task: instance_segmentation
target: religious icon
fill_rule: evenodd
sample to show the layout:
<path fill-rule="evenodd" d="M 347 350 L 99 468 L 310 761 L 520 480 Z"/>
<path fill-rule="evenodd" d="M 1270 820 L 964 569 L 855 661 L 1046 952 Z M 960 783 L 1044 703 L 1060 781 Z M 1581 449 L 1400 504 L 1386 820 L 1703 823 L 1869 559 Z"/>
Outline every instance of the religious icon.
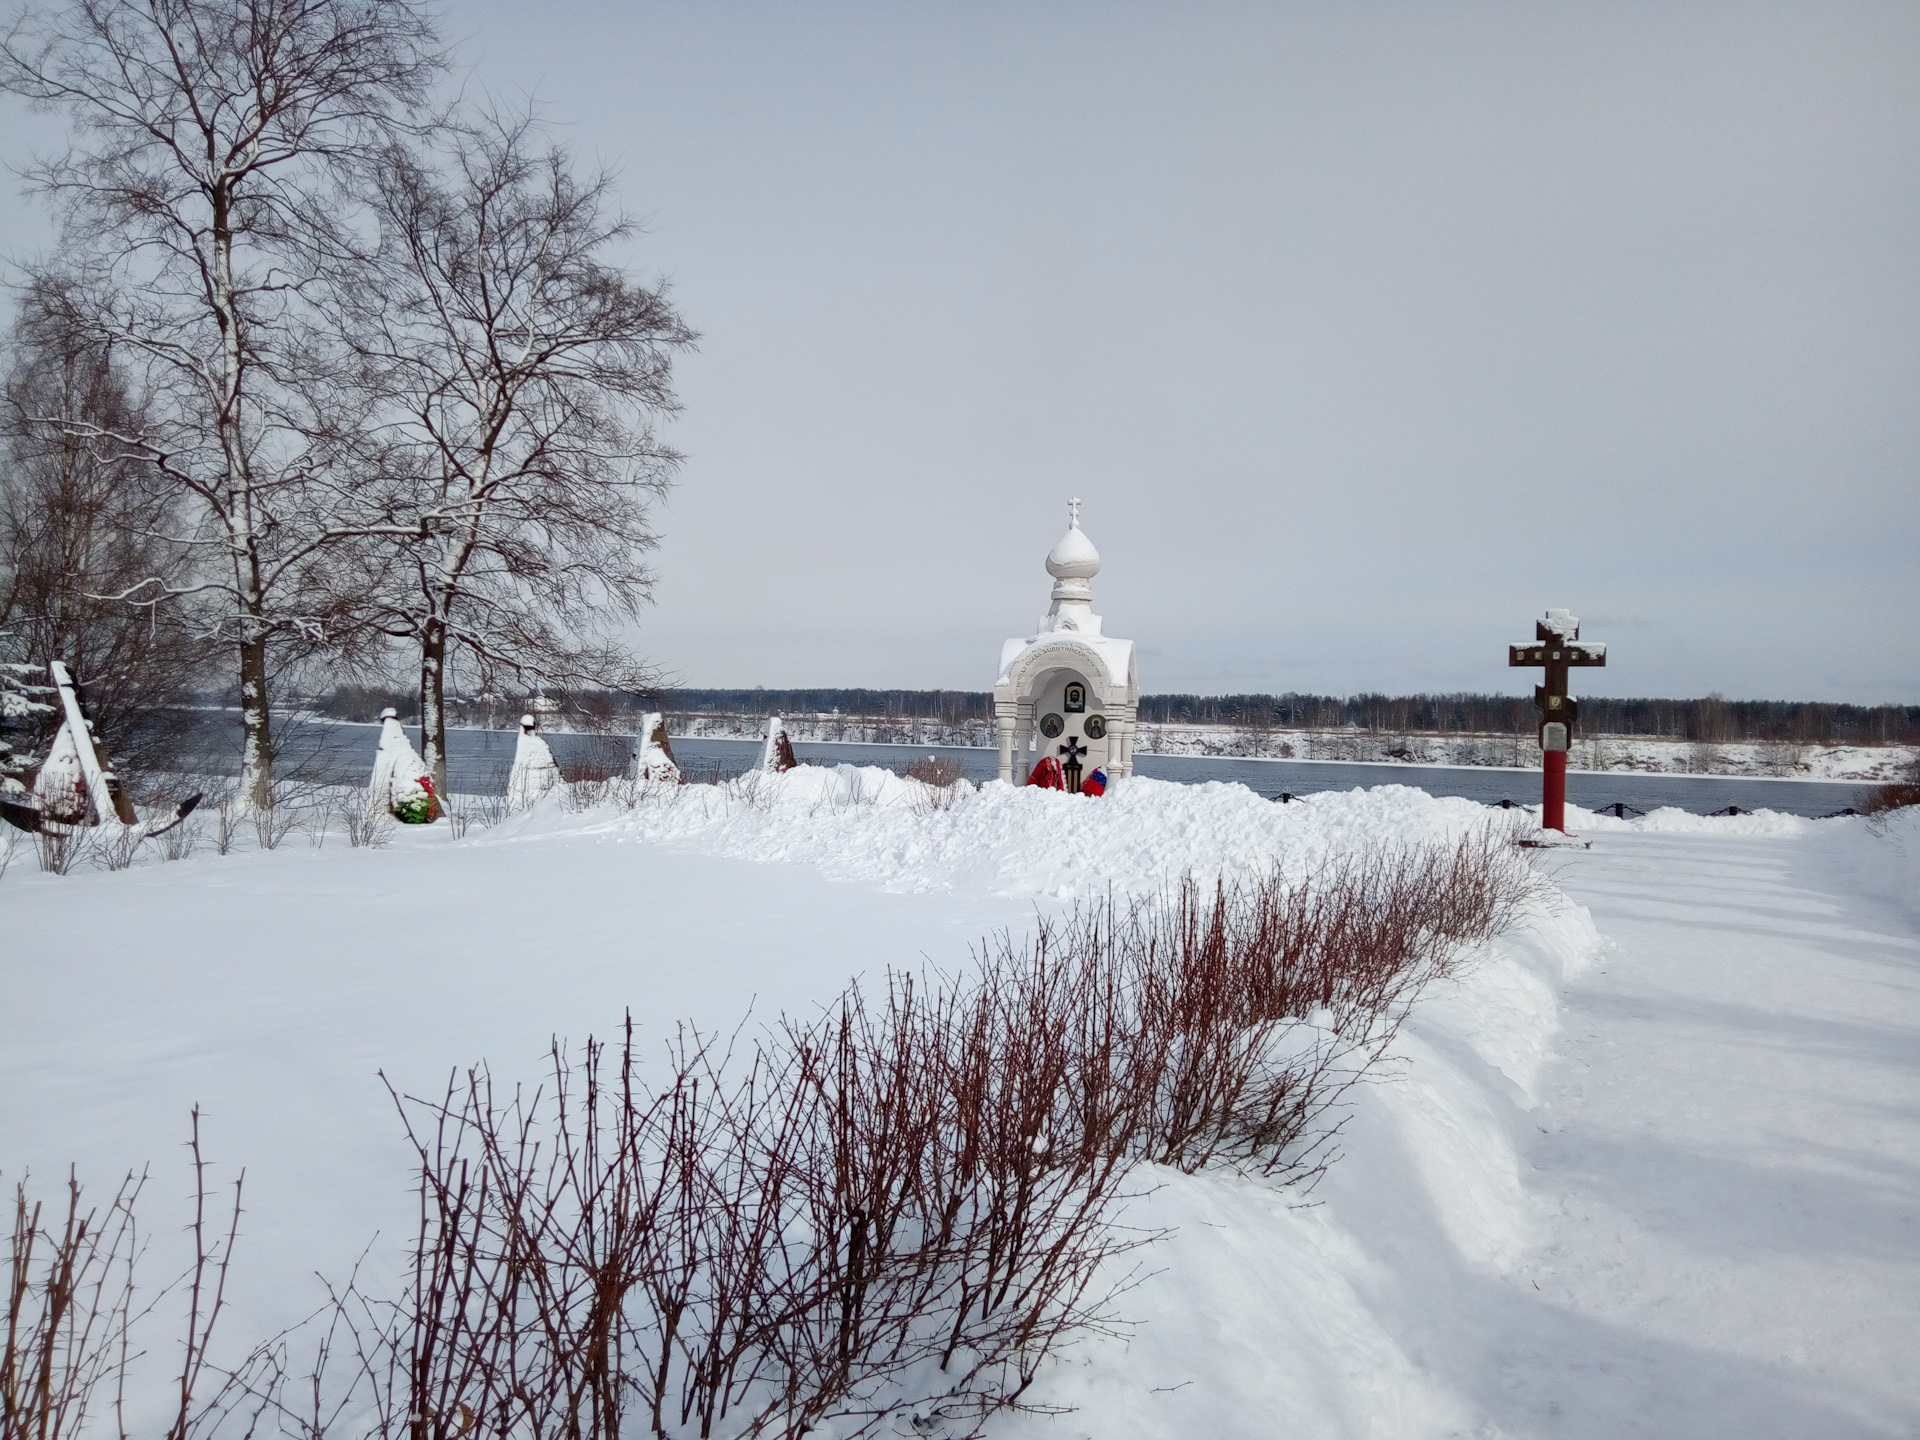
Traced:
<path fill-rule="evenodd" d="M 1074 681 L 1065 687 L 1064 708 L 1067 713 L 1083 713 L 1086 708 L 1086 686 Z"/>
<path fill-rule="evenodd" d="M 1048 739 L 1057 738 L 1063 731 L 1065 722 L 1058 713 L 1048 713 L 1041 718 L 1038 727 L 1042 736 Z"/>
<path fill-rule="evenodd" d="M 1087 738 L 1097 741 L 1103 739 L 1107 730 L 1107 723 L 1103 715 L 1095 714 L 1087 717 L 1083 724 L 1083 731 Z"/>

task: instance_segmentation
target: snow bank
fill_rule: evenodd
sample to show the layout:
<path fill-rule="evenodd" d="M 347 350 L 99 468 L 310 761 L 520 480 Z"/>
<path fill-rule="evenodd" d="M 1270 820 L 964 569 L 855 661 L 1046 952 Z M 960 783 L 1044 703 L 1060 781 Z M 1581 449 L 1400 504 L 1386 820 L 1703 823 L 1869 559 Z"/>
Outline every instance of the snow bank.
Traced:
<path fill-rule="evenodd" d="M 853 972 L 928 962 L 951 968 L 973 936 L 1075 898 L 1149 893 L 1184 874 L 1305 873 L 1334 857 L 1379 844 L 1447 841 L 1515 816 L 1397 785 L 1276 805 L 1235 784 L 1187 786 L 1134 778 L 1100 799 L 995 784 L 939 790 L 882 770 L 844 766 L 750 775 L 724 787 L 635 784 L 624 802 L 575 811 L 581 793 L 566 787 L 502 824 L 459 841 L 425 826 L 385 851 L 298 848 L 67 878 L 26 874 L 0 888 L 8 948 L 0 975 L 21 1003 L 0 1017 L 0 1084 L 10 1096 L 12 1164 L 56 1176 L 72 1158 L 97 1182 L 153 1158 L 170 1167 L 187 1103 L 206 1102 L 224 1162 L 248 1164 L 249 1245 L 235 1300 L 234 1333 L 269 1333 L 312 1305 L 312 1270 L 338 1276 L 376 1233 L 407 1235 L 406 1159 L 376 1069 L 419 1087 L 485 1055 L 503 1081 L 537 1077 L 548 1035 L 607 1032 L 628 1005 L 652 1035 L 691 1012 L 710 1028 L 734 1024 L 757 994 L 760 1016 L 828 1001 Z M 1124 1333 L 1086 1341 L 1045 1372 L 1029 1398 L 1076 1413 L 997 1420 L 991 1433 L 1034 1440 L 1084 1436 L 1437 1435 L 1471 1428 L 1474 1406 L 1435 1349 L 1434 1334 L 1546 1232 L 1518 1159 L 1557 1024 L 1557 989 L 1598 944 L 1586 911 L 1544 898 L 1521 925 L 1428 995 L 1403 1033 L 1395 1065 L 1353 1093 L 1341 1158 L 1311 1197 L 1227 1174 L 1156 1174 L 1128 1218 L 1175 1234 L 1139 1257 L 1145 1273 L 1115 1308 Z M 76 904 L 87 907 L 93 944 L 49 967 Z M 156 1201 L 153 1224 L 176 1223 Z"/>
<path fill-rule="evenodd" d="M 1908 806 L 1877 817 L 1824 822 L 1820 828 L 1834 858 L 1848 870 L 1859 888 L 1911 915 L 1920 916 L 1920 806 Z"/>
<path fill-rule="evenodd" d="M 989 1433 L 1025 1440 L 1270 1435 L 1438 1437 L 1472 1430 L 1479 1406 L 1433 1352 L 1434 1322 L 1505 1278 L 1547 1238 L 1549 1218 L 1523 1182 L 1522 1142 L 1538 1123 L 1541 1077 L 1558 1035 L 1560 986 L 1586 966 L 1601 944 L 1587 912 L 1546 889 L 1519 925 L 1422 998 L 1388 1065 L 1351 1095 L 1339 1159 L 1310 1196 L 1221 1171 L 1146 1170 L 1125 1222 L 1172 1233 L 1134 1263 L 1143 1269 L 1117 1303 L 1118 1334 L 1085 1340 L 1044 1372 L 1028 1399 L 1070 1414 L 1003 1417 Z M 1234 876 L 1278 865 L 1293 875 L 1370 845 L 1453 840 L 1480 826 L 1516 823 L 1507 813 L 1401 786 L 1327 793 L 1281 806 L 1234 784 L 1180 785 L 1134 777 L 1100 800 L 1001 784 L 941 793 L 883 770 L 843 766 L 746 777 L 730 786 L 640 790 L 631 809 L 615 805 L 572 816 L 556 805 L 493 832 L 486 844 L 525 844 L 559 831 L 740 859 L 805 862 L 830 876 L 908 893 L 963 889 L 1054 899 L 1153 892 L 1182 874 Z M 1771 833 L 1809 824 L 1790 817 L 1683 818 L 1714 833 Z M 1681 824 L 1674 813 L 1614 824 L 1628 830 Z"/>
<path fill-rule="evenodd" d="M 1621 818 L 1567 804 L 1566 813 L 1569 828 L 1581 834 L 1603 834 L 1611 832 L 1717 835 L 1798 835 L 1824 824 L 1839 823 L 1802 817 L 1764 809 L 1733 816 L 1698 815 L 1675 807 L 1660 807 L 1644 815 Z"/>
<path fill-rule="evenodd" d="M 1538 769 L 1541 753 L 1534 735 L 1441 735 L 1361 731 L 1295 731 L 1221 727 L 1165 725 L 1143 729 L 1139 751 L 1150 754 L 1317 760 L 1356 763 L 1390 763 Z M 1833 781 L 1895 779 L 1920 753 L 1907 746 L 1855 746 L 1744 742 L 1706 744 L 1655 737 L 1583 734 L 1574 738 L 1569 764 L 1574 771 L 1786 777 Z"/>
<path fill-rule="evenodd" d="M 1243 874 L 1278 866 L 1301 875 L 1333 857 L 1380 843 L 1457 839 L 1480 825 L 1508 823 L 1509 817 L 1473 802 L 1399 786 L 1322 793 L 1281 806 L 1237 784 L 1186 785 L 1133 777 L 1099 799 L 1000 783 L 940 790 L 878 768 L 843 766 L 802 766 L 783 774 L 755 773 L 723 786 L 638 787 L 632 807 L 610 804 L 578 817 L 554 802 L 489 834 L 481 843 L 516 843 L 556 831 L 583 831 L 612 841 L 643 842 L 761 862 L 790 861 L 814 864 L 831 878 L 875 883 L 895 892 L 974 890 L 1005 896 L 1061 898 L 1155 892 L 1181 877 Z"/>
<path fill-rule="evenodd" d="M 1128 1210 L 1127 1222 L 1175 1232 L 1144 1258 L 1150 1273 L 1120 1299 L 1123 1333 L 1086 1343 L 1043 1374 L 1029 1397 L 1037 1405 L 1071 1406 L 1065 1417 L 1020 1416 L 994 1432 L 1023 1440 L 1126 1436 L 1130 1440 L 1184 1440 L 1193 1436 L 1435 1437 L 1484 1432 L 1473 1380 L 1450 1365 L 1448 1325 L 1474 1330 L 1484 1296 L 1507 1284 L 1550 1233 L 1551 1215 L 1524 1183 L 1523 1142 L 1540 1120 L 1541 1083 L 1558 1028 L 1558 993 L 1564 981 L 1585 968 L 1601 943 L 1586 911 L 1563 901 L 1542 904 L 1523 925 L 1474 958 L 1463 975 L 1428 992 L 1401 1035 L 1395 1061 L 1355 1092 L 1341 1141 L 1344 1153 L 1309 1196 L 1223 1173 L 1152 1172 L 1159 1187 Z"/>

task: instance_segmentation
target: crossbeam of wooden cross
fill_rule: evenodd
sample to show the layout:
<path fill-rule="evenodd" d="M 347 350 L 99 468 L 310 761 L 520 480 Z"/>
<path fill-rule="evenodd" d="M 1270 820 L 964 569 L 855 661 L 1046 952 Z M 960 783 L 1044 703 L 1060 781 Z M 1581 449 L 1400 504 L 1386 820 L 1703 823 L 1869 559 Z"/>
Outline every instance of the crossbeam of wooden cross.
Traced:
<path fill-rule="evenodd" d="M 1607 646 L 1600 642 L 1579 641 L 1579 621 L 1566 610 L 1549 610 L 1544 619 L 1536 623 L 1536 641 L 1509 645 L 1509 668 L 1543 667 L 1545 683 L 1535 687 L 1535 704 L 1542 712 L 1542 724 L 1558 722 L 1567 726 L 1569 738 L 1578 708 L 1568 696 L 1568 668 L 1573 667 L 1605 667 Z"/>

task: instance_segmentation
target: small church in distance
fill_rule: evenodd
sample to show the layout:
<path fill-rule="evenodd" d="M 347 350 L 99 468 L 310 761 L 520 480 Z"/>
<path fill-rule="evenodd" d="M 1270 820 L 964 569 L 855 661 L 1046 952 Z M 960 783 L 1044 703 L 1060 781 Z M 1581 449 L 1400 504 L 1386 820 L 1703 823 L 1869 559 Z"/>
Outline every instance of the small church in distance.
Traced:
<path fill-rule="evenodd" d="M 1069 502 L 1069 528 L 1046 557 L 1046 568 L 1053 581 L 1050 607 L 1034 635 L 1006 640 L 994 689 L 1000 779 L 1016 784 L 1026 781 L 1037 763 L 1050 757 L 1059 763 L 1065 788 L 1076 793 L 1097 768 L 1114 780 L 1131 775 L 1139 692 L 1132 641 L 1104 636 L 1102 619 L 1091 607 L 1091 579 L 1100 571 L 1100 556 L 1078 524 L 1080 501 Z"/>

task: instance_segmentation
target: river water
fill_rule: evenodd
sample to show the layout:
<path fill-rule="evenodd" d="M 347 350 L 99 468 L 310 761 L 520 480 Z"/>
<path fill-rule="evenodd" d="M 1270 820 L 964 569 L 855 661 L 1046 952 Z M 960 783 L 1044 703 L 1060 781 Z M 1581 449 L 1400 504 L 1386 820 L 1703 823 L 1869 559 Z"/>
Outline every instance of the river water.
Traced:
<path fill-rule="evenodd" d="M 1179 783 L 1237 782 L 1270 799 L 1391 784 L 1408 785 L 1439 796 L 1460 796 L 1487 804 L 1539 802 L 1539 772 L 1519 769 L 1136 755 L 1136 773 Z M 1766 809 L 1806 816 L 1826 816 L 1856 804 L 1864 786 L 1854 783 L 1735 777 L 1712 777 L 1576 771 L 1568 774 L 1568 801 L 1591 810 L 1621 805 L 1644 812 L 1667 805 L 1703 815 L 1735 806 L 1742 810 Z M 361 783 L 370 769 L 377 740 L 377 724 L 283 721 L 277 733 L 282 773 L 328 783 Z M 983 748 L 797 742 L 796 755 L 806 763 L 872 765 L 895 769 L 927 755 L 946 756 L 972 780 L 992 779 L 997 772 L 997 753 Z M 502 794 L 517 738 L 513 730 L 457 730 L 449 733 L 449 784 L 456 794 Z M 760 740 L 675 739 L 674 751 L 688 777 L 699 781 L 731 777 L 758 763 Z M 563 769 L 598 765 L 610 774 L 623 767 L 631 743 L 628 737 L 551 733 L 545 736 Z M 238 718 L 208 715 L 200 747 L 207 773 L 237 774 Z"/>

